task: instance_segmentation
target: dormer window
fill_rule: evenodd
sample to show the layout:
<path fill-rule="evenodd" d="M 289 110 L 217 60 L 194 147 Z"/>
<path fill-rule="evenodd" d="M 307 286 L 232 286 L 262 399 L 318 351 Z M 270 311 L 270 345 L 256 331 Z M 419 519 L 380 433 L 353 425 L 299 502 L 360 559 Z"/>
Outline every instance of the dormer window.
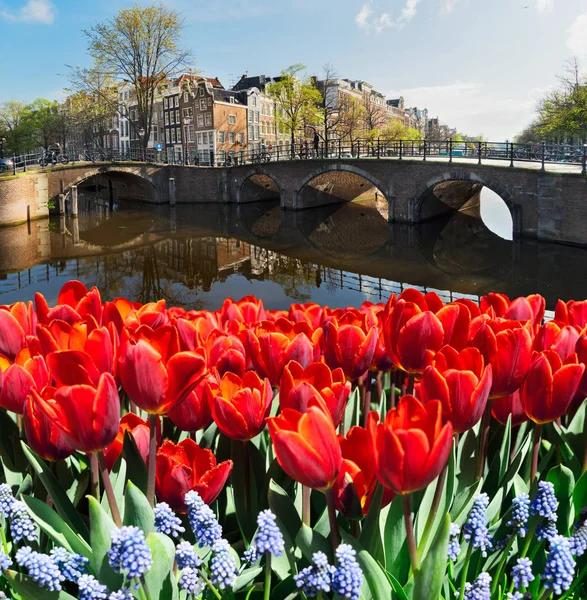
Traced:
<path fill-rule="evenodd" d="M 234 104 L 234 98 L 232 97 L 230 97 L 229 100 L 231 104 Z"/>

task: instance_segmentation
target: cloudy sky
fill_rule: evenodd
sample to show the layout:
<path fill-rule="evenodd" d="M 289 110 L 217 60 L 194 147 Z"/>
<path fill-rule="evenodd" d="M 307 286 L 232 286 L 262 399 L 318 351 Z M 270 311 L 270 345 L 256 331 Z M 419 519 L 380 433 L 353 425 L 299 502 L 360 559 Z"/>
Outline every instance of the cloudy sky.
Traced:
<path fill-rule="evenodd" d="M 186 44 L 193 49 L 197 67 L 206 75 L 219 77 L 226 86 L 243 74 L 276 74 L 290 63 L 303 62 L 311 74 L 320 74 L 325 64 L 331 62 L 342 77 L 366 80 L 389 96 L 404 95 L 407 105 L 427 107 L 432 115 L 470 135 L 482 134 L 496 141 L 510 139 L 530 121 L 538 98 L 558 82 L 556 77 L 571 56 L 582 56 L 587 73 L 587 0 L 287 0 L 168 0 L 163 3 L 184 13 Z M 0 33 L 4 58 L 0 63 L 0 102 L 12 99 L 31 100 L 39 96 L 60 98 L 67 83 L 67 65 L 86 65 L 84 29 L 133 3 L 117 0 L 0 0 Z"/>

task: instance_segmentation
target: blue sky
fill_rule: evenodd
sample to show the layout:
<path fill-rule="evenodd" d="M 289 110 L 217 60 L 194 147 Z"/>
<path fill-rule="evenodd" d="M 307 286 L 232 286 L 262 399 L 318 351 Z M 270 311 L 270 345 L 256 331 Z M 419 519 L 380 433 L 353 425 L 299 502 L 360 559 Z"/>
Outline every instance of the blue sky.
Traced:
<path fill-rule="evenodd" d="M 342 77 L 366 80 L 388 95 L 404 94 L 407 105 L 426 106 L 432 115 L 468 134 L 482 134 L 496 141 L 510 138 L 530 121 L 537 99 L 553 85 L 566 60 L 573 55 L 583 57 L 587 72 L 587 0 L 286 0 L 168 0 L 163 3 L 184 13 L 186 42 L 194 52 L 196 66 L 207 76 L 218 76 L 226 86 L 242 74 L 276 74 L 291 63 L 303 62 L 311 74 L 320 74 L 326 62 L 332 63 Z M 11 99 L 31 100 L 39 96 L 62 98 L 62 88 L 67 85 L 67 64 L 87 65 L 83 29 L 133 3 L 119 0 L 0 0 L 0 36 L 3 59 L 0 63 L 0 102 Z"/>

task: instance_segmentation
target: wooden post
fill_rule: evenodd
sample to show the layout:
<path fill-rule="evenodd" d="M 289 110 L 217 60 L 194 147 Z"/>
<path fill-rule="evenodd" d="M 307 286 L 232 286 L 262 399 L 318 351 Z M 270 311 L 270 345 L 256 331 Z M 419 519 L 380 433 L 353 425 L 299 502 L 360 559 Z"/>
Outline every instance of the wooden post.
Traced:
<path fill-rule="evenodd" d="M 58 207 L 59 215 L 64 215 L 65 213 L 65 195 L 62 193 L 59 194 Z"/>
<path fill-rule="evenodd" d="M 169 196 L 170 206 L 175 206 L 176 204 L 176 196 L 175 179 L 173 178 L 169 178 Z"/>
<path fill-rule="evenodd" d="M 78 215 L 78 189 L 76 185 L 71 186 L 71 215 L 77 217 Z"/>

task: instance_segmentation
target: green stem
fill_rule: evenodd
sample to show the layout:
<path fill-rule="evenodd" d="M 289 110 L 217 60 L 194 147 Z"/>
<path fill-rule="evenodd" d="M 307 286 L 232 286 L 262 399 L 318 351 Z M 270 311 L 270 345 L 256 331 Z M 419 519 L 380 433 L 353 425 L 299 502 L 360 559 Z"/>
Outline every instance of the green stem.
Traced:
<path fill-rule="evenodd" d="M 503 552 L 503 555 L 499 562 L 497 570 L 492 582 L 491 593 L 492 598 L 496 592 L 501 574 L 509 556 L 512 547 L 516 537 L 512 535 L 506 547 Z"/>
<path fill-rule="evenodd" d="M 536 424 L 534 428 L 533 443 L 531 468 L 530 483 L 531 487 L 536 477 L 538 469 L 538 463 L 541 440 L 542 428 L 542 424 Z"/>
<path fill-rule="evenodd" d="M 408 494 L 402 496 L 404 513 L 404 520 L 406 532 L 406 536 L 412 571 L 416 574 L 420 566 L 417 546 L 414 531 L 411 510 L 411 499 L 409 494 Z"/>
<path fill-rule="evenodd" d="M 463 600 L 465 592 L 465 586 L 467 582 L 468 567 L 471 559 L 473 548 L 471 543 L 469 545 L 465 559 L 462 569 L 460 583 L 459 596 L 459 600 Z"/>
<path fill-rule="evenodd" d="M 584 454 L 582 472 L 583 473 L 587 472 L 587 435 L 585 438 L 585 443 Z M 585 415 L 584 427 L 583 431 L 587 431 L 587 412 L 586 410 Z"/>
<path fill-rule="evenodd" d="M 311 488 L 306 486 L 302 485 L 302 518 L 303 524 L 309 527 L 311 526 Z"/>
<path fill-rule="evenodd" d="M 216 588 L 208 578 L 204 571 L 200 569 L 199 573 L 201 577 L 208 587 L 212 592 L 217 599 L 220 600 L 223 598 Z"/>
<path fill-rule="evenodd" d="M 371 373 L 367 372 L 365 383 L 363 384 L 364 388 L 363 407 L 363 427 L 367 428 L 368 415 L 370 411 L 371 407 L 371 398 L 372 390 Z"/>
<path fill-rule="evenodd" d="M 9 554 L 8 547 L 5 530 L 4 527 L 0 526 L 0 535 L 2 543 L 4 554 L 8 555 Z"/>
<path fill-rule="evenodd" d="M 265 572 L 264 585 L 264 597 L 263 595 L 264 600 L 270 600 L 271 584 L 271 558 L 272 556 L 270 552 L 266 552 Z"/>
<path fill-rule="evenodd" d="M 489 400 L 482 418 L 480 429 L 480 443 L 478 455 L 476 475 L 476 481 L 482 478 L 484 473 L 485 461 L 487 449 L 491 419 L 491 414 L 493 401 Z"/>
<path fill-rule="evenodd" d="M 148 586 L 144 577 L 139 578 L 140 585 L 139 589 L 140 591 L 142 600 L 151 600 L 152 597 L 151 597 Z"/>
<path fill-rule="evenodd" d="M 334 499 L 334 493 L 332 488 L 328 488 L 325 493 L 326 497 L 331 533 L 331 538 L 333 550 L 334 553 L 340 544 L 341 540 L 337 522 L 336 519 L 336 513 Z"/>
<path fill-rule="evenodd" d="M 115 524 L 118 528 L 122 528 L 122 521 L 108 470 L 106 466 L 105 459 L 102 451 L 98 453 L 98 462 L 102 477 L 102 481 L 107 497 L 111 513 Z"/>
<path fill-rule="evenodd" d="M 540 600 L 545 600 L 551 596 L 553 590 L 545 589 L 542 595 L 540 596 Z"/>
<path fill-rule="evenodd" d="M 89 454 L 91 473 L 91 493 L 94 498 L 99 501 L 100 499 L 100 492 L 99 473 L 98 458 L 96 453 L 91 453 Z"/>
<path fill-rule="evenodd" d="M 249 442 L 245 441 L 243 444 L 244 477 L 244 505 L 245 515 L 249 515 L 250 511 L 250 506 L 251 484 L 250 465 L 249 446 Z"/>
<path fill-rule="evenodd" d="M 149 415 L 149 429 L 150 433 L 149 454 L 148 475 L 147 486 L 147 498 L 151 507 L 153 507 L 155 502 L 156 463 L 157 441 L 157 435 L 158 415 Z"/>
<path fill-rule="evenodd" d="M 433 500 L 422 537 L 418 545 L 418 550 L 419 558 L 421 559 L 426 548 L 426 545 L 437 515 L 446 479 L 448 465 L 445 466 L 438 477 L 435 492 Z"/>

